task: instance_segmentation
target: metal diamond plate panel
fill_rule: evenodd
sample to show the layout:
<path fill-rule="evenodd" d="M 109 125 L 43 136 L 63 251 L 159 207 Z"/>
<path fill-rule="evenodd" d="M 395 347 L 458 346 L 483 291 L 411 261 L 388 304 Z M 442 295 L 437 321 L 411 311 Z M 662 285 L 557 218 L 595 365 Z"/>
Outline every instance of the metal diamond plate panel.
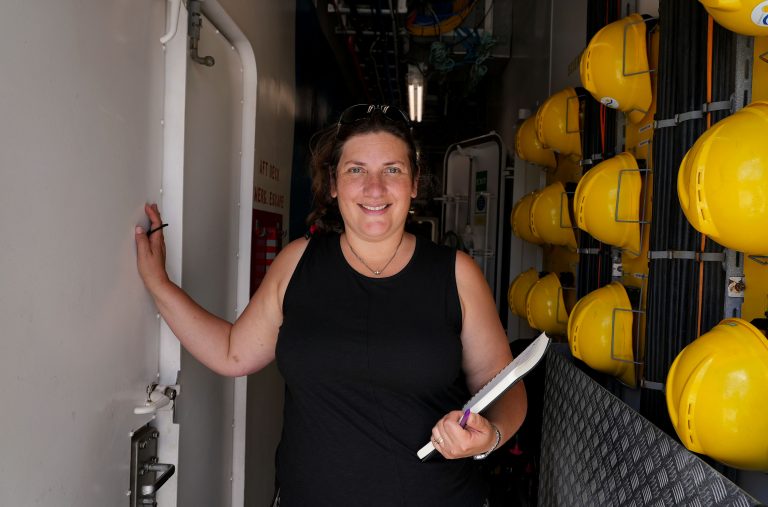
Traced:
<path fill-rule="evenodd" d="M 543 420 L 539 501 L 541 506 L 667 506 L 682 505 L 694 507 L 725 506 L 754 506 L 758 502 L 587 376 L 554 349 L 548 354 Z"/>

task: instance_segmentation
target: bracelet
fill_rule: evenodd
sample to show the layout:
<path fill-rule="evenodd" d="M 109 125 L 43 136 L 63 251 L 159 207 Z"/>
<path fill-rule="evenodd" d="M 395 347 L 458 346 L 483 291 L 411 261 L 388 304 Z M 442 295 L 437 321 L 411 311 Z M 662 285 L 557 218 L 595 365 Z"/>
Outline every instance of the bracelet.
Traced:
<path fill-rule="evenodd" d="M 495 425 L 491 423 L 492 426 L 496 434 L 496 439 L 491 449 L 484 453 L 477 455 L 472 458 L 475 460 L 482 460 L 488 457 L 498 446 L 501 440 L 501 433 L 499 429 Z"/>

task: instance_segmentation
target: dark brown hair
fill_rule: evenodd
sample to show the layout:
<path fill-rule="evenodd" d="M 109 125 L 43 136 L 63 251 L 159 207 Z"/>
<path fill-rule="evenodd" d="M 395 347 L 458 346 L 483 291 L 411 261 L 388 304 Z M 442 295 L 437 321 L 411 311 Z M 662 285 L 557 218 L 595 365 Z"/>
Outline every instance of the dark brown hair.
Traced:
<path fill-rule="evenodd" d="M 420 173 L 418 151 L 409 126 L 404 122 L 393 122 L 375 110 L 371 114 L 350 124 L 335 124 L 319 132 L 311 146 L 312 155 L 310 164 L 312 177 L 313 209 L 307 219 L 307 224 L 312 232 L 343 232 L 344 224 L 338 206 L 337 200 L 331 196 L 331 187 L 344 145 L 352 136 L 381 132 L 388 133 L 404 141 L 407 147 L 412 179 L 417 181 Z"/>

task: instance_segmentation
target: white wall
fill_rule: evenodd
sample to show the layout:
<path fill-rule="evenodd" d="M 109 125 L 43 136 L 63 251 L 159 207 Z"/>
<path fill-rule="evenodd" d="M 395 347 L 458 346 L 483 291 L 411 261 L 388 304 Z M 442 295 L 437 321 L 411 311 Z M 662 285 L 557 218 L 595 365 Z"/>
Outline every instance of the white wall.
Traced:
<path fill-rule="evenodd" d="M 164 30 L 164 2 L 118 0 L 62 1 L 52 2 L 3 1 L 0 34 L 0 260 L 0 506 L 88 506 L 125 505 L 129 481 L 130 431 L 147 421 L 147 416 L 133 416 L 132 409 L 143 401 L 144 388 L 157 374 L 159 325 L 153 306 L 136 273 L 133 228 L 142 221 L 144 200 L 159 198 L 160 182 L 163 51 L 157 40 Z"/>
<path fill-rule="evenodd" d="M 551 37 L 550 56 L 550 82 L 548 95 L 555 93 L 566 87 L 576 87 L 581 85 L 578 62 L 578 58 L 587 44 L 586 36 L 587 2 L 583 0 L 579 1 L 565 0 L 551 0 L 550 33 Z"/>
<path fill-rule="evenodd" d="M 543 267 L 543 251 L 541 247 L 523 240 L 512 233 L 510 240 L 509 271 L 511 280 L 507 283 L 507 287 L 521 273 L 531 268 L 541 271 Z M 513 180 L 513 190 L 511 198 L 513 203 L 517 203 L 522 197 L 531 192 L 542 188 L 546 185 L 546 181 L 544 169 L 537 165 L 524 161 L 515 155 L 514 159 Z M 526 318 L 515 315 L 509 310 L 508 315 L 507 335 L 510 340 L 535 338 L 539 332 L 530 327 Z"/>
<path fill-rule="evenodd" d="M 567 86 L 580 86 L 578 70 L 569 73 L 568 66 L 586 45 L 586 1 L 549 0 L 537 2 L 514 1 L 512 8 L 512 55 L 497 86 L 497 92 L 489 101 L 488 112 L 495 128 L 508 147 L 514 147 L 516 130 L 524 117 L 520 117 L 520 109 L 527 109 L 530 114 L 535 114 L 538 107 L 549 95 Z M 525 242 L 513 235 L 511 239 L 510 264 L 510 280 L 506 282 L 507 286 L 515 276 L 531 267 L 541 269 L 542 255 L 540 247 Z M 517 202 L 526 193 L 544 186 L 545 178 L 541 168 L 516 158 L 514 171 L 513 202 Z M 535 333 L 524 320 L 509 312 L 508 334 L 510 339 L 534 337 Z"/>

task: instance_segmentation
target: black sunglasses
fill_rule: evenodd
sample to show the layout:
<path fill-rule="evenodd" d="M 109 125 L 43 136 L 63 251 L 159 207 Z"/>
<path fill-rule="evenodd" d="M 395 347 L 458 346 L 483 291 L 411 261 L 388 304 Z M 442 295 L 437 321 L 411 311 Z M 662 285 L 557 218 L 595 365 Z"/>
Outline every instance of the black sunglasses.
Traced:
<path fill-rule="evenodd" d="M 408 116 L 398 108 L 393 106 L 383 105 L 357 104 L 346 109 L 340 116 L 337 125 L 337 137 L 342 126 L 355 124 L 369 118 L 374 114 L 379 114 L 385 119 L 391 122 L 404 124 L 407 128 L 411 128 L 411 122 Z"/>

